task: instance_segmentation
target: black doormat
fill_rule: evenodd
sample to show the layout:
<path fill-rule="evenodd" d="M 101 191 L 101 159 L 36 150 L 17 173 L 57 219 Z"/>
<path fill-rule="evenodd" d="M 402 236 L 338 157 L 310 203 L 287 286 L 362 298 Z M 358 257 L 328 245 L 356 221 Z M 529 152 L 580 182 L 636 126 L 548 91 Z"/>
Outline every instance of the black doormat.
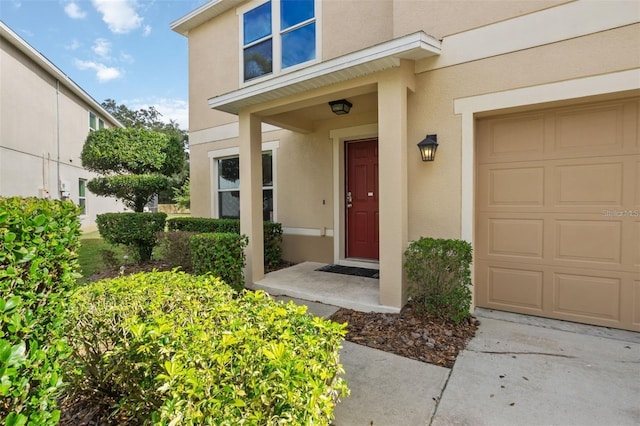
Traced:
<path fill-rule="evenodd" d="M 318 268 L 314 270 L 318 271 L 336 273 L 340 274 L 372 278 L 379 279 L 379 270 L 365 268 L 344 266 L 340 265 L 331 264 Z"/>

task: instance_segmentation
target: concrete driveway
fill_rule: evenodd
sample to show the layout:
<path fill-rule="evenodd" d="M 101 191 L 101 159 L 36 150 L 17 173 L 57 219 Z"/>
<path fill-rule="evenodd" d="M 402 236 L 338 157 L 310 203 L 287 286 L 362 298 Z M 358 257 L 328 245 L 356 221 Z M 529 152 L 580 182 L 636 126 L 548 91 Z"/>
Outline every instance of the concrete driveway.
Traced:
<path fill-rule="evenodd" d="M 490 318 L 480 318 L 481 323 L 476 336 L 459 356 L 452 370 L 431 424 L 437 425 L 640 425 L 640 333 L 626 332 L 613 332 L 597 327 L 578 326 L 580 332 L 566 331 Z M 603 330 L 611 336 L 603 337 L 599 330 Z M 546 321 L 550 324 L 563 322 Z"/>

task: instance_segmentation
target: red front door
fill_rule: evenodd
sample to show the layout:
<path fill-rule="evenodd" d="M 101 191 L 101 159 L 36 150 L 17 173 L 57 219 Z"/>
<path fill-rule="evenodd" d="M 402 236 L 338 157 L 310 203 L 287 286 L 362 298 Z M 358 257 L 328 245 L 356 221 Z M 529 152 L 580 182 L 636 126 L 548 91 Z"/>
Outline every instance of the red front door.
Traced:
<path fill-rule="evenodd" d="M 377 139 L 346 141 L 346 166 L 347 172 L 346 191 L 346 227 L 347 231 L 346 258 L 379 259 L 379 238 L 378 225 L 379 221 L 378 194 L 378 143 Z"/>

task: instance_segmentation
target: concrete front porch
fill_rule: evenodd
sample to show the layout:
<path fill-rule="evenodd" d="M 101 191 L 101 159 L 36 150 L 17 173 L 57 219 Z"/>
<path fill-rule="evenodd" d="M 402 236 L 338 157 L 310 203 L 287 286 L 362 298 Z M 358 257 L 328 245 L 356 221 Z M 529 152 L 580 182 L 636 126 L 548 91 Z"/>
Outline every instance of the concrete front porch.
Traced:
<path fill-rule="evenodd" d="M 399 312 L 399 308 L 379 305 L 379 280 L 377 279 L 323 272 L 314 270 L 326 264 L 313 262 L 304 262 L 294 266 L 269 273 L 262 279 L 249 286 L 253 290 L 263 290 L 273 296 L 287 296 L 367 312 L 373 311 L 378 312 Z"/>

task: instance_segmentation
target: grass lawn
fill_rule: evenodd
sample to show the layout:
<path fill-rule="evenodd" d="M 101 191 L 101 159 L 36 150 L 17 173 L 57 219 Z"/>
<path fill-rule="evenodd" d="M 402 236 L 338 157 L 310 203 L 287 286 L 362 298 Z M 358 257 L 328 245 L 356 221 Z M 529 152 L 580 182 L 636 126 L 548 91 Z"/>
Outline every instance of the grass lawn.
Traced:
<path fill-rule="evenodd" d="M 102 250 L 109 250 L 114 251 L 121 259 L 124 255 L 124 251 L 119 247 L 114 247 L 104 241 L 101 237 L 97 230 L 89 233 L 83 233 L 80 237 L 80 241 L 81 245 L 78 251 L 78 258 L 80 265 L 81 272 L 84 277 L 79 282 L 83 282 L 85 278 L 90 276 L 93 274 L 106 268 L 103 261 L 101 253 Z"/>
<path fill-rule="evenodd" d="M 122 260 L 125 253 L 122 247 L 114 247 L 104 241 L 97 230 L 95 231 L 82 233 L 80 237 L 81 246 L 78 253 L 82 277 L 78 282 L 84 282 L 86 278 L 106 268 L 101 252 L 103 250 L 109 250 L 114 252 L 118 259 Z M 189 214 L 168 214 L 167 219 L 175 217 L 189 217 Z"/>

